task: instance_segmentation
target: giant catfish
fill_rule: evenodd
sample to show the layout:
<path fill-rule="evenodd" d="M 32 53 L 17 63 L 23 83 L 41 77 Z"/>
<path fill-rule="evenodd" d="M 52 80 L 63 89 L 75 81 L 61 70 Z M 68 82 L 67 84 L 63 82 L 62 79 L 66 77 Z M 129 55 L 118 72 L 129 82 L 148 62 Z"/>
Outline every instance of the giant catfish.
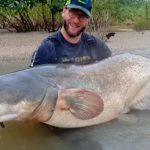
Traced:
<path fill-rule="evenodd" d="M 34 120 L 58 127 L 65 128 L 71 128 L 89 126 L 106 122 L 116 118 L 120 115 L 128 112 L 133 109 L 138 109 L 142 110 L 146 109 L 150 109 L 150 60 L 141 56 L 129 54 L 121 54 L 119 55 L 113 56 L 102 61 L 93 64 L 81 66 L 73 65 L 44 65 L 0 76 L 0 122 L 3 122 L 11 120 L 26 121 L 24 120 L 34 121 Z"/>

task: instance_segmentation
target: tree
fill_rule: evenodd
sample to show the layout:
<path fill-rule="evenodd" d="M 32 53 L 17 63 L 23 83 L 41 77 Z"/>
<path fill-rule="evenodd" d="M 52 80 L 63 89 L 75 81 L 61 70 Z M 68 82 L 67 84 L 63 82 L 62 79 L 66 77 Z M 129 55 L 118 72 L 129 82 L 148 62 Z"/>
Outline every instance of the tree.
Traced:
<path fill-rule="evenodd" d="M 52 25 L 52 31 L 55 31 L 55 17 L 56 13 L 59 13 L 62 9 L 62 8 L 66 1 L 64 0 L 48 0 L 48 4 L 50 9 L 51 17 L 52 21 L 51 19 Z"/>

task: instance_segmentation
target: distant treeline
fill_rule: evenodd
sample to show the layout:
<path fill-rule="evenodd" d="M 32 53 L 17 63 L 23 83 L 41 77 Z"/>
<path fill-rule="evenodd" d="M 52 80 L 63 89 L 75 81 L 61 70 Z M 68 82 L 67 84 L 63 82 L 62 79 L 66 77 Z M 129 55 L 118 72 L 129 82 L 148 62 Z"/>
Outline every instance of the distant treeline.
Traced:
<path fill-rule="evenodd" d="M 9 30 L 14 30 L 14 29 L 18 32 L 36 31 L 43 30 L 50 32 L 53 31 L 57 30 L 61 25 L 61 16 L 60 18 L 61 11 L 63 7 L 66 2 L 66 0 L 0 0 L 0 28 L 5 28 Z M 93 16 L 89 25 L 89 30 L 93 31 L 97 31 L 97 29 L 103 29 L 108 27 L 112 25 L 120 25 L 124 24 L 126 25 L 130 25 L 136 29 L 139 30 L 146 29 L 150 29 L 150 0 L 93 0 L 93 7 L 92 12 Z"/>

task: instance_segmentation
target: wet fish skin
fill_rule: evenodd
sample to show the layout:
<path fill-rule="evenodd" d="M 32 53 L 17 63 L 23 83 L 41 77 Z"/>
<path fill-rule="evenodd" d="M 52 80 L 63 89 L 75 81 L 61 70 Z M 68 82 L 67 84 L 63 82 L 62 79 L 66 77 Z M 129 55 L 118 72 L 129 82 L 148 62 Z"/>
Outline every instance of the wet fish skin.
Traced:
<path fill-rule="evenodd" d="M 65 128 L 71 128 L 89 126 L 106 122 L 116 118 L 121 114 L 129 112 L 132 109 L 149 109 L 150 107 L 149 97 L 150 93 L 150 60 L 140 56 L 129 54 L 121 54 L 97 63 L 89 65 L 81 66 L 69 65 L 65 68 L 64 65 L 46 65 L 32 68 L 21 71 L 0 76 L 0 122 L 12 120 L 36 120 L 54 126 Z"/>

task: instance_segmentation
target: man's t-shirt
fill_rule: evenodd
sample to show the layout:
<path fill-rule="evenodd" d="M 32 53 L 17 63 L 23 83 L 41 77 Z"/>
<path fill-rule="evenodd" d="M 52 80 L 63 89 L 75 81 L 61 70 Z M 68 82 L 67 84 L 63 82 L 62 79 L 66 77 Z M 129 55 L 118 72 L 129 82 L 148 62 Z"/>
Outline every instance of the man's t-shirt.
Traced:
<path fill-rule="evenodd" d="M 54 34 L 50 36 L 45 39 L 34 53 L 32 58 L 31 67 L 36 65 L 47 64 L 67 63 L 71 63 L 81 65 L 92 63 L 106 58 L 110 56 L 111 56 L 111 52 L 104 42 L 97 38 L 93 36 L 86 33 L 83 33 L 79 42 L 75 44 L 70 43 L 67 41 L 65 39 L 62 35 L 60 31 L 59 31 Z"/>

